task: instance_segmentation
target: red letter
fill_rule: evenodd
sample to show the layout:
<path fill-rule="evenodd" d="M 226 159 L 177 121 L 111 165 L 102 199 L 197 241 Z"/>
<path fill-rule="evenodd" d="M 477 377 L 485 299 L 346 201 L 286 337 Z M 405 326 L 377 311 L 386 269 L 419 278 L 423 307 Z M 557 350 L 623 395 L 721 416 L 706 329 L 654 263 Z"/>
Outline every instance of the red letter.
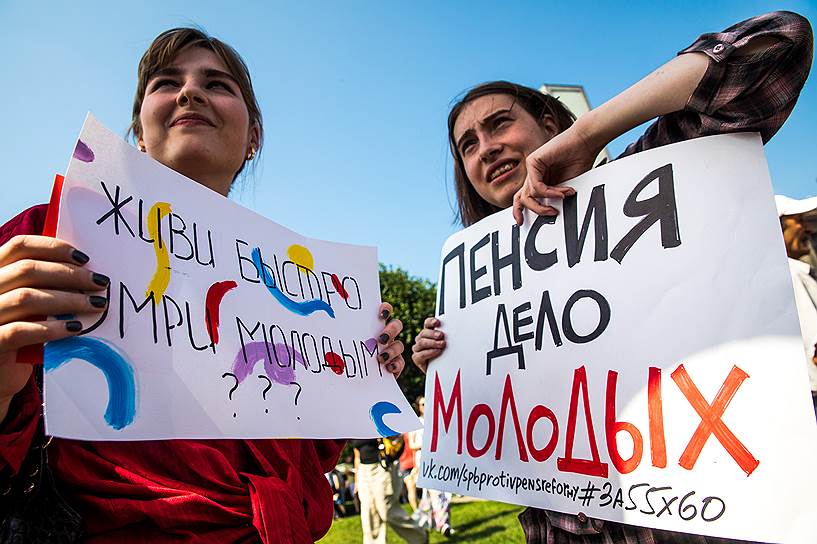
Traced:
<path fill-rule="evenodd" d="M 505 381 L 503 392 L 500 414 L 495 459 L 500 460 L 501 454 L 504 431 L 505 416 L 508 405 L 510 405 L 511 413 L 514 425 L 520 458 L 521 461 L 528 462 L 528 457 L 522 432 L 519 422 L 511 381 L 510 375 L 508 374 Z"/>
<path fill-rule="evenodd" d="M 467 427 L 466 438 L 467 450 L 470 455 L 475 458 L 482 456 L 488 451 L 493 440 L 495 432 L 495 421 L 491 409 L 487 404 L 482 403 L 475 405 L 469 417 Z M 478 450 L 473 443 L 473 432 L 477 421 L 481 415 L 485 415 L 488 423 L 488 432 L 485 445 Z"/>
<path fill-rule="evenodd" d="M 640 462 L 643 451 L 643 441 L 641 433 L 632 423 L 615 421 L 616 405 L 617 372 L 608 370 L 606 397 L 605 422 L 605 430 L 608 453 L 616 469 L 622 474 L 626 474 L 635 470 Z M 625 460 L 621 457 L 617 448 L 617 434 L 622 431 L 627 432 L 633 441 L 633 451 L 631 457 Z"/>
<path fill-rule="evenodd" d="M 742 382 L 750 375 L 734 365 L 710 406 L 693 382 L 682 364 L 670 375 L 679 388 L 701 418 L 700 423 L 679 460 L 679 464 L 688 470 L 692 469 L 704 445 L 710 434 L 714 434 L 719 441 L 746 474 L 750 475 L 760 463 L 727 427 L 720 418 Z"/>
<path fill-rule="evenodd" d="M 558 439 L 558 423 L 555 414 L 548 408 L 542 405 L 535 405 L 528 418 L 527 425 L 527 438 L 528 446 L 534 459 L 539 462 L 544 462 L 552 455 L 557 445 Z M 551 437 L 548 443 L 544 448 L 540 450 L 535 447 L 533 439 L 533 432 L 535 423 L 543 417 L 546 418 L 552 423 L 552 432 Z"/>
<path fill-rule="evenodd" d="M 650 367 L 648 378 L 648 407 L 651 455 L 652 465 L 659 468 L 665 468 L 667 463 L 663 416 L 661 389 L 661 369 L 654 367 Z"/>
<path fill-rule="evenodd" d="M 454 384 L 447 408 L 443 402 L 441 386 L 438 373 L 435 373 L 435 383 L 433 405 L 433 414 L 432 437 L 430 451 L 434 453 L 437 449 L 438 414 L 442 413 L 443 422 L 445 426 L 445 431 L 448 431 L 455 408 L 457 409 L 457 453 L 462 454 L 462 407 L 460 377 L 460 371 L 458 371 L 454 383 Z"/>
<path fill-rule="evenodd" d="M 587 388 L 587 380 L 585 368 L 582 366 L 575 369 L 571 395 L 566 442 L 565 457 L 557 458 L 557 469 L 563 472 L 573 472 L 592 476 L 607 477 L 608 473 L 608 465 L 600 461 L 593 427 Z M 574 459 L 572 455 L 575 433 L 578 403 L 578 395 L 581 390 L 591 453 L 593 460 Z"/>

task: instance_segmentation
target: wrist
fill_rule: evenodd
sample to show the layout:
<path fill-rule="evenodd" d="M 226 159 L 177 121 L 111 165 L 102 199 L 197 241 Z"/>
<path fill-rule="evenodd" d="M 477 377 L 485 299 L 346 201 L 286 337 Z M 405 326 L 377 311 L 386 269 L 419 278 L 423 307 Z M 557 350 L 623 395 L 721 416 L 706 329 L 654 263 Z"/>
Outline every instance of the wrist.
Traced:
<path fill-rule="evenodd" d="M 609 127 L 605 127 L 603 115 L 599 115 L 597 110 L 592 110 L 578 118 L 571 128 L 579 139 L 582 140 L 592 156 L 596 157 L 601 151 L 615 136 L 610 136 L 609 131 Z"/>

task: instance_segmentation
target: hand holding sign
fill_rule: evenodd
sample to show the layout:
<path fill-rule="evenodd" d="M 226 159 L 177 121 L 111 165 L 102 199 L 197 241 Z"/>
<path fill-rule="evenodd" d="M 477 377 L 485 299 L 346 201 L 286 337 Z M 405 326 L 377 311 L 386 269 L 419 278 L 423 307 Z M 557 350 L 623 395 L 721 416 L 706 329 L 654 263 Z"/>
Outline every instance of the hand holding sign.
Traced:
<path fill-rule="evenodd" d="M 46 320 L 43 316 L 87 314 L 98 314 L 104 310 L 106 301 L 95 298 L 105 294 L 104 288 L 108 285 L 108 278 L 87 268 L 88 256 L 62 240 L 36 235 L 18 235 L 0 247 L 0 421 L 4 420 L 11 398 L 22 389 L 31 375 L 32 367 L 28 364 L 18 364 L 18 350 L 26 346 L 67 337 L 79 333 L 82 328 L 81 323 L 73 318 L 64 320 Z"/>
<path fill-rule="evenodd" d="M 445 336 L 441 328 L 441 321 L 435 317 L 430 317 L 425 319 L 423 328 L 417 336 L 413 345 L 413 352 L 412 359 L 414 363 L 423 373 L 427 373 L 427 368 L 430 363 L 442 353 L 445 348 Z"/>
<path fill-rule="evenodd" d="M 558 186 L 558 184 L 576 177 L 591 169 L 598 154 L 604 146 L 597 148 L 590 145 L 587 138 L 575 124 L 572 127 L 558 134 L 526 157 L 527 176 L 521 189 L 515 194 L 513 204 L 513 215 L 518 225 L 522 225 L 524 220 L 523 208 L 526 208 L 540 215 L 555 215 L 555 209 L 540 202 L 539 199 L 551 197 L 560 199 L 575 194 L 573 187 Z"/>

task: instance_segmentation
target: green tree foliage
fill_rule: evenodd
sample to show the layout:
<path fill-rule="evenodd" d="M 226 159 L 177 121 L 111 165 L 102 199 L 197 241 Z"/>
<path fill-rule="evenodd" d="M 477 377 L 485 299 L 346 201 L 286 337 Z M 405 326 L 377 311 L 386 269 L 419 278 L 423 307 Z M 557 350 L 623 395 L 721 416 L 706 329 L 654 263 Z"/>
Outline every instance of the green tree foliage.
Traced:
<path fill-rule="evenodd" d="M 406 361 L 406 366 L 398 381 L 399 385 L 409 401 L 413 402 L 419 396 L 423 394 L 425 376 L 411 361 L 412 348 L 415 336 L 422 330 L 424 319 L 434 315 L 436 302 L 436 285 L 427 280 L 411 276 L 404 270 L 400 268 L 387 267 L 381 263 L 379 275 L 382 301 L 391 303 L 394 308 L 394 317 L 401 320 L 403 324 L 403 332 L 398 336 L 405 346 L 404 357 Z"/>

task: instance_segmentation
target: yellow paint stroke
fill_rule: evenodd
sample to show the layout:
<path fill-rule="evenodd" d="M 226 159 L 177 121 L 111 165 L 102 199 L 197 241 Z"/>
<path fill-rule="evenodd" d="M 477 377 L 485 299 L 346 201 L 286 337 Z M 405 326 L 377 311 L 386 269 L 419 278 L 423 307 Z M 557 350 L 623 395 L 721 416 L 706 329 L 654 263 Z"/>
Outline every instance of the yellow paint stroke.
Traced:
<path fill-rule="evenodd" d="M 313 270 L 314 268 L 314 260 L 312 254 L 305 246 L 294 244 L 287 248 L 287 254 L 290 260 L 297 265 L 300 272 L 306 274 L 304 269 Z"/>
<path fill-rule="evenodd" d="M 154 295 L 154 304 L 158 304 L 168 286 L 170 279 L 170 269 L 169 255 L 166 243 L 161 242 L 160 224 L 162 219 L 171 212 L 170 204 L 165 202 L 156 202 L 150 209 L 147 218 L 149 236 L 154 240 L 153 244 L 156 255 L 156 270 L 154 275 L 147 288 L 145 296 L 149 297 L 152 291 Z"/>

